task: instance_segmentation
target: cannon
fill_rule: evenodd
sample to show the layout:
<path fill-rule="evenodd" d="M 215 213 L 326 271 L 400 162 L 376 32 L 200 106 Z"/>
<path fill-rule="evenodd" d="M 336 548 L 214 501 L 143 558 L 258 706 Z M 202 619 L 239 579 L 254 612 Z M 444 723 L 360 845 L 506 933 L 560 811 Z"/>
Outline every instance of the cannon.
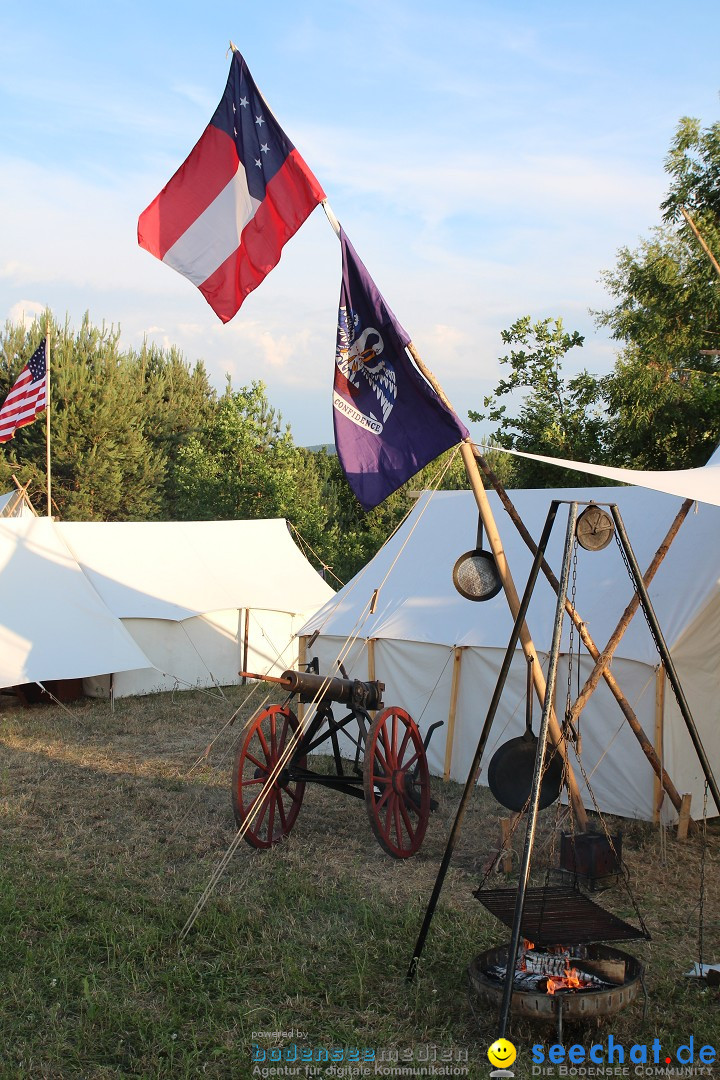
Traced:
<path fill-rule="evenodd" d="M 279 678 L 240 672 L 243 677 L 275 683 L 287 691 L 285 703 L 269 705 L 254 718 L 243 733 L 234 764 L 232 787 L 233 811 L 238 828 L 243 827 L 245 840 L 255 848 L 269 848 L 287 836 L 297 820 L 307 784 L 315 783 L 364 800 L 371 827 L 381 847 L 394 858 L 407 858 L 419 852 L 431 812 L 437 805 L 431 797 L 426 751 L 433 731 L 443 723 L 432 724 L 423 741 L 416 723 L 403 708 L 383 705 L 384 683 L 350 679 L 341 667 L 342 677 L 321 676 L 317 660 L 313 660 L 306 671 L 285 670 Z M 308 756 L 325 745 L 330 749 L 335 771 L 324 774 L 308 768 Z M 311 707 L 302 726 L 290 704 L 294 697 Z M 351 762 L 342 759 L 338 734 L 343 733 L 354 748 Z M 345 706 L 345 715 L 335 718 L 334 705 Z"/>

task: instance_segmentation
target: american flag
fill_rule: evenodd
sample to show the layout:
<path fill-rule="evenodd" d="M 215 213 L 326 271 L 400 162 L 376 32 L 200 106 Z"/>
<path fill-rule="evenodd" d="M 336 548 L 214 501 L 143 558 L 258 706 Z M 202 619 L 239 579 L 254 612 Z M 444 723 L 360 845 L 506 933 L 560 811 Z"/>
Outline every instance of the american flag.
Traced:
<path fill-rule="evenodd" d="M 31 423 L 46 407 L 47 395 L 46 343 L 44 340 L 22 370 L 0 410 L 0 444 L 9 441 L 14 435 L 17 429 Z"/>

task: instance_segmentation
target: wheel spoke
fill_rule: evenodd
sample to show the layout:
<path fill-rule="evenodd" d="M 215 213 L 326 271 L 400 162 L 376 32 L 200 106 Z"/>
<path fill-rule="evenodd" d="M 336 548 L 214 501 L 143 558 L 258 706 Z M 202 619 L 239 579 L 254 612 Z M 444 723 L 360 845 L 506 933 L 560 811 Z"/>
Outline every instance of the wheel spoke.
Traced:
<path fill-rule="evenodd" d="M 394 808 L 393 806 L 395 794 L 391 789 L 389 799 L 387 805 L 385 817 L 385 823 L 382 832 L 388 844 L 390 843 L 390 831 L 392 824 L 394 813 Z"/>
<path fill-rule="evenodd" d="M 248 749 L 245 753 L 245 758 L 253 764 L 258 768 L 265 771 L 267 767 L 267 763 L 259 761 L 255 756 L 251 754 Z"/>
<path fill-rule="evenodd" d="M 245 742 L 238 754 L 233 775 L 233 807 L 238 828 L 246 827 L 245 840 L 255 848 L 268 848 L 288 834 L 295 823 L 303 800 L 305 785 L 303 781 L 290 781 L 284 787 L 280 782 L 280 762 L 287 740 L 294 737 L 298 729 L 297 719 L 289 708 L 272 705 L 259 714 L 253 722 Z M 272 774 L 276 774 L 271 784 L 268 780 Z M 303 757 L 298 763 L 304 767 L 305 761 Z"/>
<path fill-rule="evenodd" d="M 282 790 L 276 791 L 276 796 L 279 814 L 283 832 L 286 832 L 287 828 L 287 819 L 282 800 Z"/>
<path fill-rule="evenodd" d="M 381 846 L 391 855 L 400 859 L 408 858 L 418 852 L 426 832 L 430 811 L 429 776 L 425 751 L 417 726 L 409 715 L 400 707 L 389 707 L 374 720 L 367 735 L 364 768 L 365 804 L 373 831 Z"/>
<path fill-rule="evenodd" d="M 407 832 L 410 842 L 412 842 L 415 834 L 415 830 L 409 817 L 407 811 L 407 805 L 405 799 L 400 799 L 400 810 Z"/>
<path fill-rule="evenodd" d="M 374 752 L 375 757 L 380 764 L 386 776 L 388 776 L 392 773 L 392 769 L 383 755 L 378 742 L 375 743 Z"/>
<path fill-rule="evenodd" d="M 394 759 L 391 746 L 388 742 L 388 732 L 385 724 L 384 723 L 380 729 L 380 734 L 384 747 L 385 757 L 388 764 L 388 771 L 392 771 L 394 764 Z"/>
<path fill-rule="evenodd" d="M 420 755 L 420 751 L 416 751 L 414 755 L 402 766 L 403 773 L 407 773 L 411 767 L 417 760 Z"/>
<path fill-rule="evenodd" d="M 398 766 L 403 768 L 402 763 L 403 757 L 408 743 L 412 736 L 412 730 L 408 727 L 405 732 L 397 758 Z"/>
<path fill-rule="evenodd" d="M 271 763 L 272 761 L 272 757 L 266 740 L 262 730 L 259 726 L 257 729 L 257 735 L 262 747 L 264 753 L 266 758 L 266 762 Z"/>
<path fill-rule="evenodd" d="M 398 849 L 403 850 L 403 839 L 401 825 L 400 805 L 401 799 L 396 798 L 393 805 L 395 830 L 397 838 Z"/>
<path fill-rule="evenodd" d="M 393 792 L 392 786 L 389 783 L 386 787 L 386 789 L 380 798 L 376 800 L 375 805 L 377 811 L 379 811 L 388 801 Z"/>

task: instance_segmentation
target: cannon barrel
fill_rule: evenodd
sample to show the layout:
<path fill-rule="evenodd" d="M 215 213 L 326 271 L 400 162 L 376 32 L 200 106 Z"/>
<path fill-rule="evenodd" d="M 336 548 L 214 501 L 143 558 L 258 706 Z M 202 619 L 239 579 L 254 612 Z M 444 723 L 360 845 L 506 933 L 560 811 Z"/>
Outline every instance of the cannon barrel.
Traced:
<path fill-rule="evenodd" d="M 368 710 L 375 710 L 383 707 L 382 694 L 385 688 L 383 682 L 354 680 L 337 677 L 330 677 L 308 672 L 301 672 L 291 669 L 283 672 L 282 677 L 283 685 L 287 686 L 291 693 L 298 694 L 302 702 L 310 702 L 318 698 L 322 701 L 333 701 Z"/>

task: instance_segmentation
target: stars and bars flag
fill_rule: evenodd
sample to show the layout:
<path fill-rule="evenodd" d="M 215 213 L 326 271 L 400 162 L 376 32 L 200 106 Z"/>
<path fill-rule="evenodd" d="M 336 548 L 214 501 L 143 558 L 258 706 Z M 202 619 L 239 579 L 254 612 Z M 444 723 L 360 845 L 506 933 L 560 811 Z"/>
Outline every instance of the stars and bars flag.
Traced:
<path fill-rule="evenodd" d="M 256 288 L 280 259 L 282 249 L 325 195 L 322 188 L 267 107 L 240 53 L 234 50 L 226 90 L 210 122 L 192 152 L 155 199 L 138 218 L 138 243 L 145 249 L 190 279 L 199 289 L 223 323 L 233 318 L 248 294 Z"/>
<path fill-rule="evenodd" d="M 0 444 L 9 441 L 14 435 L 17 429 L 33 422 L 38 414 L 47 408 L 47 374 L 46 339 L 38 347 L 22 370 L 0 410 Z"/>
<path fill-rule="evenodd" d="M 468 437 L 468 431 L 455 414 L 446 406 L 411 361 L 406 349 L 412 340 L 394 316 L 341 228 L 342 280 L 339 309 L 333 400 L 335 439 L 339 461 L 352 490 L 366 511 L 373 508 L 441 453 Z"/>

